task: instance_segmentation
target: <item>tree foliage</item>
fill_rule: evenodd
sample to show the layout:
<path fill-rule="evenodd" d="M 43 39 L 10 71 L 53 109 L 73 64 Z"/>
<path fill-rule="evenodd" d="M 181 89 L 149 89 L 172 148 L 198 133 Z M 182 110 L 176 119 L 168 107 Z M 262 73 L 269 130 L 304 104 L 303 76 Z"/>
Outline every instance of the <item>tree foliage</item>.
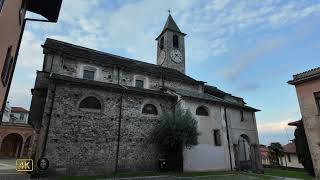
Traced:
<path fill-rule="evenodd" d="M 308 173 L 314 176 L 315 175 L 314 170 L 314 169 L 310 153 L 307 141 L 305 132 L 302 121 L 301 122 L 297 127 L 294 133 L 295 137 L 295 142 L 297 155 L 299 160 L 307 171 L 308 171 Z"/>
<path fill-rule="evenodd" d="M 279 158 L 284 156 L 283 148 L 281 144 L 278 142 L 272 142 L 268 148 L 269 152 L 268 150 L 269 155 L 268 153 L 269 159 L 270 159 L 272 163 L 279 165 L 280 165 Z"/>
<path fill-rule="evenodd" d="M 189 110 L 184 110 L 178 105 L 173 113 L 164 112 L 160 119 L 160 124 L 154 129 L 153 136 L 154 141 L 160 145 L 172 151 L 178 150 L 181 145 L 186 148 L 190 148 L 193 146 L 198 144 L 198 137 L 200 134 L 197 129 L 198 127 L 197 122 Z"/>

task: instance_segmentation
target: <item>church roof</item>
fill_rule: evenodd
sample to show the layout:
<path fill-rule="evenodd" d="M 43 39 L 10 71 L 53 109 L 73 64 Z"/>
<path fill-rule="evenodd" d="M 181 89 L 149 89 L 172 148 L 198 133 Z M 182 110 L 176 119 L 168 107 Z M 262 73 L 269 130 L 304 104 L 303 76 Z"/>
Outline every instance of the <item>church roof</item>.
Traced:
<path fill-rule="evenodd" d="M 234 107 L 244 109 L 251 111 L 255 111 L 256 112 L 261 110 L 259 110 L 249 106 L 244 105 L 230 101 L 205 93 L 202 93 L 193 91 L 178 89 L 169 88 L 172 90 L 176 93 L 184 97 L 188 97 L 197 99 L 204 100 L 216 103 L 223 104 L 225 105 Z"/>
<path fill-rule="evenodd" d="M 168 29 L 171 30 L 178 32 L 181 32 L 179 28 L 173 19 L 170 13 L 169 15 L 166 22 L 164 27 L 163 30 L 164 31 Z"/>
<path fill-rule="evenodd" d="M 116 66 L 130 70 L 141 72 L 152 76 L 159 77 L 163 77 L 164 79 L 168 79 L 190 83 L 203 84 L 204 82 L 196 80 L 184 74 L 177 70 L 145 62 L 123 57 L 83 47 L 65 42 L 60 41 L 48 38 L 43 46 L 44 48 L 44 53 L 51 53 L 62 54 L 66 57 L 72 58 L 78 60 L 92 62 L 96 64 L 107 65 L 112 66 Z"/>
<path fill-rule="evenodd" d="M 157 36 L 156 41 L 166 30 L 170 30 L 175 32 L 180 33 L 184 35 L 186 35 L 185 33 L 181 32 L 181 31 L 175 22 L 171 15 L 170 13 L 165 24 L 162 31 L 158 37 Z"/>

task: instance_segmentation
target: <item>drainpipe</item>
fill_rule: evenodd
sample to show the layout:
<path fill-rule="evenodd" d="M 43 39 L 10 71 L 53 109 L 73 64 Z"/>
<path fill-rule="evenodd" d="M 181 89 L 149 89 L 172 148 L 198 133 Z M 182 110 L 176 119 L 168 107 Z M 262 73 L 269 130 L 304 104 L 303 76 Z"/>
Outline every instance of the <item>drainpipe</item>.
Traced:
<path fill-rule="evenodd" d="M 118 163 L 119 153 L 120 143 L 121 131 L 121 127 L 122 111 L 122 105 L 124 93 L 124 90 L 122 90 L 120 99 L 119 110 L 119 115 L 118 126 L 117 141 L 116 157 L 115 166 L 115 175 L 117 174 L 118 170 Z"/>
<path fill-rule="evenodd" d="M 0 112 L 0 126 L 2 122 L 2 119 L 6 104 L 8 96 L 12 81 L 16 65 L 17 60 L 19 53 L 21 43 L 25 27 L 27 21 L 45 22 L 47 22 L 56 23 L 51 21 L 38 19 L 25 18 L 23 21 L 19 37 L 16 52 L 14 57 L 14 61 L 13 63 L 11 73 L 9 77 L 9 81 L 7 85 L 7 91 L 6 91 L 3 103 L 2 108 Z"/>
<path fill-rule="evenodd" d="M 119 155 L 120 145 L 121 131 L 121 127 L 122 113 L 123 99 L 124 93 L 127 88 L 127 87 L 124 86 L 120 84 L 120 70 L 118 67 L 118 85 L 119 85 L 123 88 L 121 94 L 119 108 L 119 118 L 118 123 L 117 140 L 117 146 L 116 153 L 115 166 L 115 170 L 114 175 L 115 177 L 118 171 L 118 163 Z"/>
<path fill-rule="evenodd" d="M 231 149 L 230 144 L 230 140 L 228 127 L 227 114 L 226 107 L 224 107 L 224 114 L 226 126 L 227 137 L 228 145 L 229 153 L 230 165 L 231 171 L 233 170 L 232 163 Z"/>

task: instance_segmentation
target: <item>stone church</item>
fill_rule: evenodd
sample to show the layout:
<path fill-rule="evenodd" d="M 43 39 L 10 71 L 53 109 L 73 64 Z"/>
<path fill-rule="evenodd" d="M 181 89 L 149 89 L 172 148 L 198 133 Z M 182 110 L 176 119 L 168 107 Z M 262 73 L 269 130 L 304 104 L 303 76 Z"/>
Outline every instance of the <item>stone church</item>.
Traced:
<path fill-rule="evenodd" d="M 198 129 L 201 133 L 198 145 L 191 149 L 184 149 L 183 154 L 183 171 L 190 171 L 235 170 L 243 169 L 262 170 L 259 148 L 259 144 L 255 113 L 260 110 L 247 106 L 242 98 L 234 96 L 204 82 L 194 79 L 186 74 L 185 39 L 186 34 L 180 30 L 170 14 L 162 31 L 156 39 L 157 43 L 157 64 L 152 64 L 107 53 L 48 38 L 43 46 L 44 60 L 42 71 L 38 71 L 34 88 L 32 90 L 32 99 L 30 117 L 29 121 L 35 129 L 34 144 L 31 153 L 35 160 L 45 156 L 50 162 L 50 172 L 61 174 L 103 174 L 117 170 L 132 171 L 158 170 L 158 160 L 162 157 L 157 145 L 147 140 L 153 128 L 160 122 L 159 118 L 162 113 L 172 111 L 178 103 L 182 108 L 190 110 L 198 123 Z"/>

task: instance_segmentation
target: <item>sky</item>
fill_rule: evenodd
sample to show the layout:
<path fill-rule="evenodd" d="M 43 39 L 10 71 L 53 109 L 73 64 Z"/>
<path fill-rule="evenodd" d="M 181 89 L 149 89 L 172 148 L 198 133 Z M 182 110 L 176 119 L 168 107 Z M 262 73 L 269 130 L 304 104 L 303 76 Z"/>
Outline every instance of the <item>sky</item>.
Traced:
<path fill-rule="evenodd" d="M 155 38 L 160 34 L 168 15 L 168 9 L 182 32 L 188 34 L 185 38 L 186 52 L 186 74 L 194 78 L 205 82 L 233 95 L 244 98 L 248 105 L 261 110 L 256 115 L 260 144 L 269 144 L 273 142 L 287 143 L 294 138 L 293 133 L 295 128 L 287 126 L 288 122 L 299 120 L 301 116 L 294 86 L 288 85 L 287 81 L 292 79 L 293 75 L 319 66 L 320 48 L 320 1 L 306 0 L 285 1 L 275 0 L 254 0 L 250 1 L 244 0 L 136 0 L 63 0 L 62 6 L 58 23 L 27 22 L 9 97 L 11 106 L 20 106 L 29 109 L 31 101 L 31 90 L 34 85 L 37 70 L 41 70 L 43 63 L 43 55 L 41 46 L 47 38 L 52 38 L 114 54 L 151 63 L 156 63 L 156 43 Z M 28 12 L 27 17 L 43 18 Z"/>

